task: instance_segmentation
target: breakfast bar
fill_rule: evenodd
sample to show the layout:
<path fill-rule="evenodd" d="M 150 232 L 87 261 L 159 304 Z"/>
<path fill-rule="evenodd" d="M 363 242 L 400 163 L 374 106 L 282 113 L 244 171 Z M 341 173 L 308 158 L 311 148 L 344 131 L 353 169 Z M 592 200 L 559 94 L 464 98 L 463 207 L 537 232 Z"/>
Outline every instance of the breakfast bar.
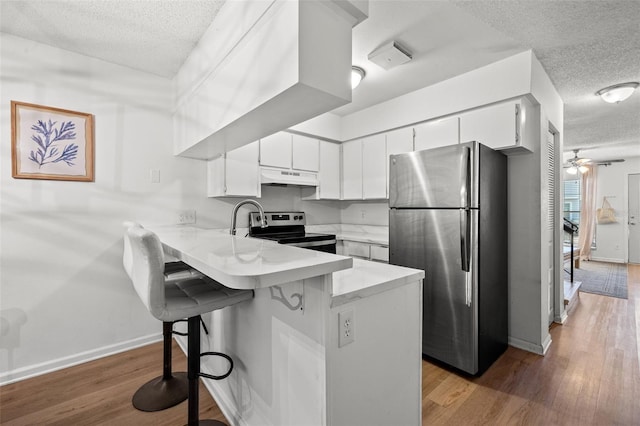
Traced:
<path fill-rule="evenodd" d="M 262 425 L 418 425 L 421 421 L 421 363 L 422 271 L 282 245 L 266 240 L 237 237 L 215 230 L 184 226 L 148 227 L 158 235 L 166 252 L 228 287 L 255 290 L 255 297 L 250 301 L 217 311 L 204 317 L 210 335 L 203 336 L 202 351 L 222 351 L 234 359 L 234 370 L 227 379 L 219 381 L 205 380 L 205 384 L 231 424 Z M 202 358 L 202 372 L 213 374 L 226 369 L 220 360 Z M 178 337 L 179 344 L 185 349 L 186 341 Z"/>

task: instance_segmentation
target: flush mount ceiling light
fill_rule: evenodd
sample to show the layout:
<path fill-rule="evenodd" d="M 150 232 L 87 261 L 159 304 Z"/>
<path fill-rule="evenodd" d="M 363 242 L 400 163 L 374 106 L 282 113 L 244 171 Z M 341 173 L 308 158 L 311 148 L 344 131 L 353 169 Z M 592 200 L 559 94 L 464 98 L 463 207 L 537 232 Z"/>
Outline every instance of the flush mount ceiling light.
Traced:
<path fill-rule="evenodd" d="M 637 82 L 629 82 L 615 85 L 599 90 L 596 94 L 602 97 L 603 100 L 609 103 L 618 103 L 623 101 L 629 97 L 640 84 Z"/>
<path fill-rule="evenodd" d="M 362 68 L 356 66 L 352 66 L 351 77 L 351 83 L 352 89 L 355 89 L 365 77 L 366 73 Z"/>

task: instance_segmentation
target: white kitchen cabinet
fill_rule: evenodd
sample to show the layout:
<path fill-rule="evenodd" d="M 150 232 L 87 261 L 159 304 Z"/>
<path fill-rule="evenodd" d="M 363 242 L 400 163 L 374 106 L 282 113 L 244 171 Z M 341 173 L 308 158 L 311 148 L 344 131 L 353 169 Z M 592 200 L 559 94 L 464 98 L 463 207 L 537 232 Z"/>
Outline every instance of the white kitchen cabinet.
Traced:
<path fill-rule="evenodd" d="M 384 134 L 380 134 L 362 139 L 362 158 L 363 162 L 362 171 L 362 194 L 364 199 L 383 199 L 387 197 L 387 183 L 386 185 L 387 173 L 386 138 Z"/>
<path fill-rule="evenodd" d="M 362 144 L 361 139 L 342 143 L 342 198 L 346 200 L 353 199 L 363 199 L 363 177 L 362 173 L 363 169 Z"/>
<path fill-rule="evenodd" d="M 370 260 L 384 262 L 389 263 L 389 246 L 383 246 L 374 244 L 370 244 Z"/>
<path fill-rule="evenodd" d="M 429 121 L 418 125 L 414 127 L 415 131 L 414 149 L 417 151 L 445 146 L 459 144 L 459 120 L 457 116 L 443 119 Z"/>
<path fill-rule="evenodd" d="M 414 131 L 412 127 L 406 127 L 391 131 L 386 133 L 386 161 L 387 167 L 386 184 L 387 196 L 389 193 L 389 157 L 392 155 L 414 151 Z"/>
<path fill-rule="evenodd" d="M 291 165 L 292 169 L 316 172 L 319 172 L 319 142 L 317 139 L 294 134 L 292 136 L 292 161 Z"/>
<path fill-rule="evenodd" d="M 406 127 L 391 131 L 386 133 L 386 142 L 387 158 L 389 155 L 410 152 L 414 150 L 413 127 Z"/>
<path fill-rule="evenodd" d="M 318 141 L 319 149 L 319 169 L 317 174 L 318 182 L 318 186 L 313 188 L 302 188 L 301 197 L 305 200 L 314 200 L 327 199 L 340 200 L 341 181 L 340 156 L 341 144 L 324 141 Z"/>
<path fill-rule="evenodd" d="M 207 162 L 207 192 L 209 197 L 240 196 L 245 196 L 260 197 L 261 191 L 259 177 L 258 157 L 259 153 L 259 142 L 254 142 L 228 152 L 217 158 Z"/>
<path fill-rule="evenodd" d="M 319 199 L 340 199 L 340 145 L 336 143 L 321 141 L 319 143 L 320 160 L 318 177 L 319 185 L 317 190 Z"/>
<path fill-rule="evenodd" d="M 388 246 L 384 246 L 382 245 L 355 241 L 343 240 L 341 244 L 341 248 L 338 254 L 368 260 L 388 263 L 389 257 L 389 250 Z"/>
<path fill-rule="evenodd" d="M 525 117 L 524 110 L 530 107 L 530 102 L 524 98 L 517 101 L 510 101 L 477 109 L 460 115 L 460 142 L 477 141 L 494 149 L 516 152 L 527 152 L 532 150 L 521 137 L 521 132 Z"/>
<path fill-rule="evenodd" d="M 292 135 L 284 132 L 278 132 L 260 140 L 260 165 L 263 166 L 283 168 L 291 169 L 292 153 Z"/>
<path fill-rule="evenodd" d="M 357 242 L 353 241 L 343 241 L 343 255 L 353 257 L 363 258 L 364 259 L 369 260 L 370 256 L 370 245 L 366 243 Z"/>
<path fill-rule="evenodd" d="M 317 139 L 299 135 L 295 135 L 285 132 L 278 132 L 260 140 L 260 164 L 261 166 L 300 170 L 316 172 L 319 170 L 319 145 Z"/>

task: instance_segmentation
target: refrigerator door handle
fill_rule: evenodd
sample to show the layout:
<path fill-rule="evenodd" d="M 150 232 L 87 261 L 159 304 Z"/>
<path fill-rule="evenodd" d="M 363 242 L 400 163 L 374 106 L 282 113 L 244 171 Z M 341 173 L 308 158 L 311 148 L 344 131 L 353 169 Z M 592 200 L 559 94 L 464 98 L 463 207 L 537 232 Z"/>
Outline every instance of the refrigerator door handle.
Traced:
<path fill-rule="evenodd" d="M 460 226 L 461 248 L 461 270 L 468 272 L 470 271 L 470 216 L 471 211 L 467 208 L 463 209 L 460 209 Z"/>
<path fill-rule="evenodd" d="M 471 151 L 469 147 L 462 147 L 461 157 L 460 184 L 461 184 L 460 191 L 461 200 L 460 221 L 461 251 L 461 269 L 466 272 L 470 272 L 470 194 L 470 179 L 471 175 L 470 171 Z"/>
<path fill-rule="evenodd" d="M 472 303 L 472 288 L 473 288 L 472 284 L 473 284 L 472 280 L 473 278 L 471 273 L 467 272 L 465 275 L 465 302 L 467 307 L 471 307 Z"/>
<path fill-rule="evenodd" d="M 471 152 L 469 147 L 465 146 L 466 147 L 462 147 L 460 167 L 460 206 L 463 208 L 470 208 L 470 180 L 471 174 L 470 172 Z"/>

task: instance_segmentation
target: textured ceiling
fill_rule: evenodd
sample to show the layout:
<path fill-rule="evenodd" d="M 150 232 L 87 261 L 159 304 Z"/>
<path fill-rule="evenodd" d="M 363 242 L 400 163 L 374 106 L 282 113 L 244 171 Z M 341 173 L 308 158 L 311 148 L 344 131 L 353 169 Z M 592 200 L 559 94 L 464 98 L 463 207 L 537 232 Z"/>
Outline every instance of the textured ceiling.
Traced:
<path fill-rule="evenodd" d="M 213 20 L 224 1 L 218 0 L 167 0 L 161 1 L 125 0 L 1 0 L 1 10 L 0 29 L 4 32 L 46 44 L 165 77 L 172 78 Z"/>
<path fill-rule="evenodd" d="M 565 105 L 564 151 L 580 148 L 580 155 L 603 159 L 625 156 L 640 155 L 640 94 L 637 90 L 627 101 L 619 104 L 607 104 L 594 94 L 605 87 L 624 82 L 640 81 L 640 1 L 600 1 L 463 1 L 455 2 L 458 7 L 516 40 L 523 46 L 532 48 L 536 56 L 540 60 L 562 98 Z"/>
<path fill-rule="evenodd" d="M 457 75 L 531 48 L 546 70 L 565 103 L 564 150 L 582 148 L 580 154 L 596 159 L 640 155 L 640 90 L 622 104 L 607 104 L 594 95 L 597 90 L 613 84 L 629 81 L 640 81 L 640 1 L 558 1 L 536 0 L 491 1 L 485 0 L 463 1 L 370 0 L 368 19 L 353 29 L 353 62 L 368 71 L 365 80 L 353 93 L 353 103 L 335 110 L 337 114 L 344 115 Z M 170 78 L 174 75 L 204 31 L 215 17 L 225 1 L 167 0 L 25 0 L 21 1 L 1 0 L 0 31 Z M 390 40 L 397 40 L 413 53 L 413 61 L 386 72 L 366 59 L 369 53 Z"/>

